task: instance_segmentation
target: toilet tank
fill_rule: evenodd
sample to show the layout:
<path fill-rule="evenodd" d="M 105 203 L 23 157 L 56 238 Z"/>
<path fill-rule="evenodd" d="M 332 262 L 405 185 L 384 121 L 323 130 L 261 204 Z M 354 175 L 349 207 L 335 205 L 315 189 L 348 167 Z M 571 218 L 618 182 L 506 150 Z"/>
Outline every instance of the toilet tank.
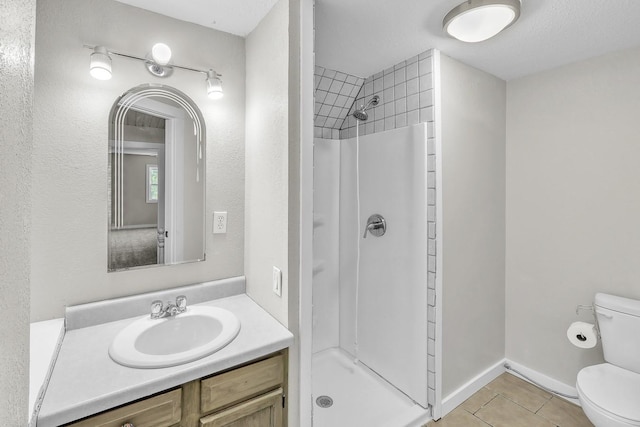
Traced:
<path fill-rule="evenodd" d="M 640 301 L 606 294 L 598 293 L 595 297 L 595 309 L 599 327 L 605 360 L 609 363 L 640 374 Z"/>

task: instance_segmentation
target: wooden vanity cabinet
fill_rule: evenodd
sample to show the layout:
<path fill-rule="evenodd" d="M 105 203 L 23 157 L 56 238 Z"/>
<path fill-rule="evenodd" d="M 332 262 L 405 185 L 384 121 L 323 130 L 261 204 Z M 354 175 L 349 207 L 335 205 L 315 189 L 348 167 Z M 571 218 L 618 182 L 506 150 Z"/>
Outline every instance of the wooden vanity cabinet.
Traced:
<path fill-rule="evenodd" d="M 286 350 L 220 373 L 184 384 L 179 388 L 139 400 L 133 403 L 121 406 L 67 425 L 64 427 L 121 427 L 128 423 L 136 427 L 286 427 L 285 395 L 287 375 L 288 354 Z"/>

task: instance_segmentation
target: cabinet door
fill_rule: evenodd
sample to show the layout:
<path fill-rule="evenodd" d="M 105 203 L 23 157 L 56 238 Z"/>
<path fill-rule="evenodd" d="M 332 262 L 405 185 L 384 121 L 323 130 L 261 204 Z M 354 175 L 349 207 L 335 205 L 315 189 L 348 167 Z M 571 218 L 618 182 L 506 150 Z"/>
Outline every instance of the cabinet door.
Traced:
<path fill-rule="evenodd" d="M 283 427 L 283 390 L 281 388 L 271 392 L 257 397 L 218 413 L 207 416 L 200 419 L 200 427 Z"/>
<path fill-rule="evenodd" d="M 285 359 L 282 355 L 278 355 L 222 374 L 220 374 L 201 380 L 201 413 L 208 413 L 223 409 L 263 394 L 267 391 L 280 387 L 284 383 Z"/>
<path fill-rule="evenodd" d="M 65 426 L 68 427 L 119 427 L 127 423 L 131 423 L 136 427 L 164 427 L 171 426 L 180 422 L 182 411 L 181 403 L 182 393 L 181 389 L 178 389 L 165 393 L 105 412 Z"/>

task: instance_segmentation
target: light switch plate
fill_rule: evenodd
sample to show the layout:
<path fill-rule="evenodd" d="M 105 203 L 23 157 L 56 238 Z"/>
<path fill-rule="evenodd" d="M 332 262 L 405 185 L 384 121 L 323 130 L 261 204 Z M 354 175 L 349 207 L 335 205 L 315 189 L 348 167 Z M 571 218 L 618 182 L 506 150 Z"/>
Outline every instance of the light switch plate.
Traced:
<path fill-rule="evenodd" d="M 273 276 L 272 280 L 273 286 L 273 291 L 277 296 L 281 297 L 282 295 L 282 274 L 281 270 L 277 267 L 273 265 Z"/>

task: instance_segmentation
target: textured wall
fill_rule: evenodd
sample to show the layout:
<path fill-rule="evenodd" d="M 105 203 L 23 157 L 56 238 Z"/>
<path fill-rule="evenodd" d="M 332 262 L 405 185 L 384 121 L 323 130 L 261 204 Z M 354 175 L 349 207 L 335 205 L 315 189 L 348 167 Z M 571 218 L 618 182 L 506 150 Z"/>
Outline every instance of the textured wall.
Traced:
<path fill-rule="evenodd" d="M 505 340 L 505 278 L 505 143 L 506 83 L 498 78 L 441 55 L 442 120 L 443 258 L 443 293 L 441 297 L 443 354 L 442 358 L 443 398 L 491 366 L 504 358 Z"/>
<path fill-rule="evenodd" d="M 287 326 L 288 270 L 288 197 L 288 166 L 289 144 L 288 122 L 289 48 L 289 0 L 280 0 L 246 39 L 246 86 L 247 90 L 246 111 L 246 176 L 245 219 L 245 274 L 247 278 L 247 293 L 282 323 Z M 278 266 L 282 271 L 283 290 L 281 298 L 272 292 L 272 266 Z"/>
<path fill-rule="evenodd" d="M 0 173 L 0 284 L 0 310 L 2 317 L 0 324 L 0 335 L 2 342 L 0 353 L 0 426 L 24 426 L 27 422 L 28 412 L 29 356 L 29 298 L 31 177 L 32 143 L 33 79 L 33 44 L 35 17 L 35 0 L 9 0 L 0 2 L 0 91 Z"/>
<path fill-rule="evenodd" d="M 245 69 L 244 42 L 242 38 L 173 19 L 109 0 L 48 0 L 37 4 L 36 61 L 34 119 L 34 178 L 32 260 L 32 307 L 33 321 L 62 316 L 64 306 L 243 274 L 244 232 L 244 153 Z M 109 111 L 116 98 L 129 89 L 143 83 L 161 83 L 175 87 L 192 98 L 202 111 L 207 127 L 206 261 L 197 263 L 107 274 L 107 140 Z M 214 68 L 223 75 L 225 98 L 213 102 L 206 95 L 203 75 L 177 69 L 169 79 L 160 79 L 149 74 L 140 62 L 118 57 L 113 58 L 113 78 L 108 81 L 94 80 L 88 72 L 90 50 L 83 48 L 83 43 L 105 45 L 113 50 L 144 57 L 160 39 L 172 48 L 174 63 L 197 68 Z M 228 211 L 227 234 L 212 235 L 212 213 L 215 209 Z"/>
<path fill-rule="evenodd" d="M 577 304 L 591 304 L 596 291 L 640 299 L 638 254 L 640 250 L 640 196 L 638 192 L 640 151 L 638 119 L 640 108 L 640 48 L 604 56 L 509 82 L 507 86 L 507 180 L 506 227 L 507 233 L 506 292 L 506 357 L 572 386 L 581 367 L 602 362 L 601 346 L 585 351 L 568 344 L 565 331 L 573 320 L 594 321 L 587 311 L 576 317 L 575 309 Z"/>

